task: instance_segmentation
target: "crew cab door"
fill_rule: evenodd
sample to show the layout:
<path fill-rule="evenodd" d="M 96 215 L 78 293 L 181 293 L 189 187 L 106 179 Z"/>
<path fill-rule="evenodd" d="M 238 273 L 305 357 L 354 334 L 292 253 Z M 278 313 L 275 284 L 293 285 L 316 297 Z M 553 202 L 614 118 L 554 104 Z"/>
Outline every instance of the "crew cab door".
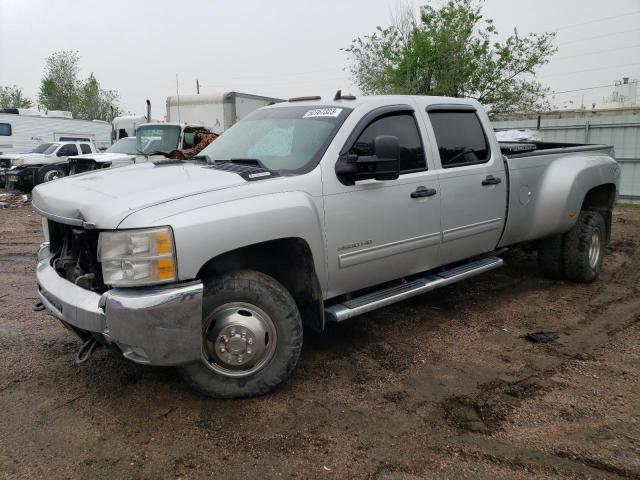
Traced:
<path fill-rule="evenodd" d="M 442 244 L 440 251 L 440 261 L 443 265 L 494 250 L 502 233 L 506 216 L 507 196 L 507 182 L 501 153 L 496 141 L 484 131 L 483 124 L 488 125 L 489 121 L 484 112 L 472 105 L 431 105 L 425 111 L 432 128 L 439 155 L 440 167 L 439 181 L 441 190 Z"/>
<path fill-rule="evenodd" d="M 60 147 L 55 154 L 56 157 L 54 162 L 56 163 L 63 162 L 67 161 L 68 157 L 75 156 L 79 155 L 79 153 L 77 145 L 73 143 L 68 143 L 70 144 L 65 144 Z"/>
<path fill-rule="evenodd" d="M 416 273 L 437 266 L 440 240 L 440 198 L 437 174 L 428 163 L 422 139 L 424 135 L 423 125 L 417 121 L 413 106 L 401 105 L 390 108 L 384 107 L 371 111 L 359 121 L 340 153 L 370 155 L 375 136 L 392 135 L 399 139 L 401 149 L 399 178 L 395 180 L 363 180 L 349 186 L 340 182 L 333 162 L 323 162 L 323 178 L 326 238 L 329 284 L 327 296 L 332 297 Z"/>

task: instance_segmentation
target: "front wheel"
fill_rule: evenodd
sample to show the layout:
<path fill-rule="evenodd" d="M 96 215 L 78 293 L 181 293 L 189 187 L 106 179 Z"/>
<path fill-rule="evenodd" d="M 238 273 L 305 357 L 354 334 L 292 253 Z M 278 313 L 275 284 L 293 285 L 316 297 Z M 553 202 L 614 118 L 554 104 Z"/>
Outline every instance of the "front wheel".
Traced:
<path fill-rule="evenodd" d="M 574 227 L 564 235 L 563 258 L 565 275 L 568 279 L 576 282 L 587 283 L 593 282 L 601 272 L 605 251 L 605 245 L 607 236 L 604 218 L 599 212 L 589 211 L 582 211 Z"/>
<path fill-rule="evenodd" d="M 61 167 L 56 165 L 47 165 L 42 167 L 37 171 L 36 178 L 36 185 L 47 182 L 52 181 L 65 176 L 66 174 L 65 170 Z"/>
<path fill-rule="evenodd" d="M 179 372 L 186 382 L 201 393 L 218 398 L 232 398 L 256 396 L 266 393 L 288 378 L 297 363 L 301 351 L 303 334 L 301 317 L 295 302 L 288 291 L 272 277 L 256 271 L 242 270 L 227 273 L 205 282 L 205 295 L 203 303 L 202 354 L 201 362 L 180 367 Z"/>

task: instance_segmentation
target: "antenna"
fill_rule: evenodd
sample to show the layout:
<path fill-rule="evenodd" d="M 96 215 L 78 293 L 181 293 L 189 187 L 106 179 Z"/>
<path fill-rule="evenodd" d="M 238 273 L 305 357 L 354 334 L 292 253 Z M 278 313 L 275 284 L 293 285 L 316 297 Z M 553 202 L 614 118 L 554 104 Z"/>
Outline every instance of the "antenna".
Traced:
<path fill-rule="evenodd" d="M 335 95 L 334 97 L 334 101 L 341 100 L 355 100 L 356 98 L 355 96 L 351 95 L 342 95 L 341 90 L 338 90 Z"/>

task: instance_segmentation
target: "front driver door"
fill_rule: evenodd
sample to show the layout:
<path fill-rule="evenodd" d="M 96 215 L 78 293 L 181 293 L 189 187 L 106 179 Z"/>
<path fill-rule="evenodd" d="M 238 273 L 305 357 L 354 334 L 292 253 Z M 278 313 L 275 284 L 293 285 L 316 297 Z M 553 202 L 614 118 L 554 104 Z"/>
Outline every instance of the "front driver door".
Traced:
<path fill-rule="evenodd" d="M 358 155 L 370 155 L 374 138 L 379 135 L 392 135 L 398 137 L 401 147 L 401 172 L 398 179 L 387 181 L 365 180 L 352 185 L 344 185 L 337 180 L 336 173 L 328 168 L 323 172 L 327 254 L 329 278 L 328 297 L 332 297 L 426 270 L 437 265 L 440 240 L 440 197 L 437 173 L 428 168 L 420 128 L 411 106 L 403 105 L 394 109 L 384 108 L 369 114 L 358 124 L 345 148 Z M 433 194 L 423 196 L 414 192 L 428 190 Z"/>

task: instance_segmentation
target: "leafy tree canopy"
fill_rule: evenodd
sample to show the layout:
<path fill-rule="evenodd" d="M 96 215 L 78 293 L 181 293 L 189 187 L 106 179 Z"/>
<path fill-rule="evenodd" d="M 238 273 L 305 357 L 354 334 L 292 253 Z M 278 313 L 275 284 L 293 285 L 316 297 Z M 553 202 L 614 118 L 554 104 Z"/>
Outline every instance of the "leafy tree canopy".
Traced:
<path fill-rule="evenodd" d="M 464 97 L 474 98 L 486 105 L 492 114 L 540 110 L 550 107 L 545 98 L 548 91 L 535 77 L 536 69 L 547 63 L 557 49 L 552 44 L 556 33 L 533 33 L 523 37 L 516 31 L 502 42 L 497 40 L 498 34 L 492 20 L 484 18 L 481 13 L 482 3 L 475 0 L 449 0 L 439 8 L 428 5 L 421 7 L 419 18 L 415 17 L 411 8 L 406 6 L 393 19 L 392 25 L 386 28 L 379 27 L 373 34 L 357 38 L 345 50 L 350 56 L 350 71 L 356 83 L 365 94 L 407 94 Z"/>
<path fill-rule="evenodd" d="M 15 85 L 11 86 L 0 86 L 0 108 L 31 108 L 33 104 L 32 100 L 24 95 L 23 90 Z"/>
<path fill-rule="evenodd" d="M 119 94 L 113 90 L 104 90 L 92 72 L 87 79 L 79 79 L 79 55 L 77 51 L 61 51 L 54 53 L 47 58 L 38 98 L 40 105 L 48 110 L 62 110 L 71 111 L 75 118 L 89 120 L 95 119 L 109 121 L 122 112 L 119 106 Z"/>

